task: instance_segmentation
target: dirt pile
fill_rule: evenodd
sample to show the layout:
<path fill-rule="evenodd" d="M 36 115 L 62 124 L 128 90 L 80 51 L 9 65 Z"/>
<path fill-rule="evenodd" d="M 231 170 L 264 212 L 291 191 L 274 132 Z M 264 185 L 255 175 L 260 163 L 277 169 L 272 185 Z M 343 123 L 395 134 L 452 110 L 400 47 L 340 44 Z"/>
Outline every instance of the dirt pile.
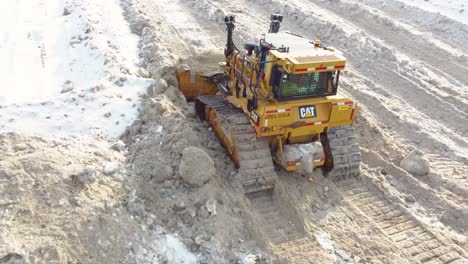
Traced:
<path fill-rule="evenodd" d="M 145 219 L 155 215 L 154 225 L 160 225 L 169 231 L 178 235 L 189 249 L 197 255 L 200 261 L 210 263 L 223 263 L 242 260 L 245 255 L 257 253 L 257 249 L 246 242 L 251 239 L 245 217 L 243 192 L 233 179 L 235 169 L 214 134 L 208 127 L 197 120 L 192 109 L 188 107 L 184 97 L 177 89 L 174 82 L 174 66 L 158 70 L 159 79 L 158 84 L 145 100 L 140 117 L 122 138 L 129 148 L 128 162 L 132 164 L 134 176 L 137 182 L 134 188 L 141 204 L 145 208 L 141 215 Z"/>
<path fill-rule="evenodd" d="M 23 263 L 116 263 L 127 258 L 132 249 L 130 245 L 142 237 L 141 230 L 126 210 L 127 200 L 124 183 L 127 176 L 125 170 L 120 164 L 114 172 L 107 175 L 103 173 L 106 164 L 112 163 L 121 164 L 124 159 L 123 154 L 110 149 L 111 142 L 104 138 L 96 140 L 87 138 L 44 138 L 24 136 L 16 134 L 1 134 L 0 139 L 0 214 L 0 258 L 6 260 L 21 259 Z"/>

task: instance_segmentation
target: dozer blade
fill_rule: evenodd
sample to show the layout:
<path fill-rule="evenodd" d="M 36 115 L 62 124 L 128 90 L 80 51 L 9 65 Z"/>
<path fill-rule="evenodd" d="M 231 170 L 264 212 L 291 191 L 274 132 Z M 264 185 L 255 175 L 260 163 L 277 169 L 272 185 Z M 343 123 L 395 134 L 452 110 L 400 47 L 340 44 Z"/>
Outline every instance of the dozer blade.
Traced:
<path fill-rule="evenodd" d="M 215 95 L 218 91 L 215 83 L 211 80 L 209 76 L 205 76 L 199 72 L 192 72 L 187 69 L 176 69 L 176 77 L 178 81 L 179 85 L 179 89 L 184 95 L 188 101 L 193 101 L 196 97 L 204 95 Z"/>

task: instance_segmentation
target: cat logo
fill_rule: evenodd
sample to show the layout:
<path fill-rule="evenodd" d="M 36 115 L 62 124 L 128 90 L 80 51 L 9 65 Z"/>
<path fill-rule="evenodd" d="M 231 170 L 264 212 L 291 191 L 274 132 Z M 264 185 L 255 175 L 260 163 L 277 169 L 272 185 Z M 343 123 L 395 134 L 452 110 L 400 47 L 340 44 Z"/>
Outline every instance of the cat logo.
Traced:
<path fill-rule="evenodd" d="M 303 106 L 299 107 L 299 115 L 301 119 L 308 118 L 312 118 L 317 116 L 315 105 L 309 105 L 307 106 Z"/>

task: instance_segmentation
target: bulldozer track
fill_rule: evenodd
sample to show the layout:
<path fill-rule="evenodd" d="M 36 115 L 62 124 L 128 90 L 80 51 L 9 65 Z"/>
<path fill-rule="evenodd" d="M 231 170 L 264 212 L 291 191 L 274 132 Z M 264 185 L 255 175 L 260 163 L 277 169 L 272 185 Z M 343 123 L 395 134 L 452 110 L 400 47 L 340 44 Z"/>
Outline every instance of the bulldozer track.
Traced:
<path fill-rule="evenodd" d="M 355 206 L 359 211 L 373 222 L 379 229 L 384 234 L 394 242 L 396 246 L 409 256 L 417 263 L 464 263 L 468 260 L 465 252 L 460 247 L 449 245 L 443 241 L 412 217 L 409 216 L 407 212 L 386 200 L 382 199 L 359 180 L 355 179 L 348 179 L 350 180 L 340 182 L 338 188 L 344 195 L 346 200 Z"/>
<path fill-rule="evenodd" d="M 350 178 L 358 177 L 360 174 L 360 170 L 361 156 L 358 143 L 354 131 L 354 127 L 350 126 L 331 127 L 327 133 L 328 143 L 333 159 L 333 169 L 328 174 L 332 181 L 336 182 Z"/>
<path fill-rule="evenodd" d="M 255 133 L 249 120 L 242 110 L 235 107 L 230 103 L 224 100 L 224 96 L 203 96 L 197 97 L 195 104 L 196 111 L 202 120 L 207 120 L 213 128 L 220 139 L 228 139 L 229 142 L 221 140 L 223 144 L 239 170 L 240 177 L 245 193 L 250 193 L 269 190 L 273 189 L 277 176 L 274 168 L 269 145 L 266 138 L 257 138 Z M 214 112 L 214 115 L 209 112 Z"/>

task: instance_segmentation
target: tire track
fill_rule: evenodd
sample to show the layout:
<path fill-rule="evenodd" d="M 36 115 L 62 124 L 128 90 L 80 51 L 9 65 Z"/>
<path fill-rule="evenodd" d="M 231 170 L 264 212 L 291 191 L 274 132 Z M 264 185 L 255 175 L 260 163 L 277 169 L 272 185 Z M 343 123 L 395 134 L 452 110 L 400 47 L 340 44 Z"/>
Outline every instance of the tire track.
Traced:
<path fill-rule="evenodd" d="M 447 191 L 453 193 L 449 197 L 455 201 L 459 205 L 468 208 L 468 165 L 461 163 L 450 158 L 432 154 L 427 156 L 430 162 L 430 173 L 429 173 L 431 180 L 425 180 L 430 185 L 434 185 L 431 181 L 435 181 L 436 187 L 441 187 Z"/>
<path fill-rule="evenodd" d="M 307 233 L 297 217 L 295 217 L 295 213 L 285 209 L 279 203 L 272 194 L 256 194 L 254 195 L 249 195 L 249 200 L 258 220 L 259 220 L 261 228 L 260 232 L 263 234 L 273 253 L 277 256 L 281 263 L 294 263 L 299 264 L 304 263 L 311 263 L 312 259 L 330 259 L 323 250 L 318 241 Z"/>
<path fill-rule="evenodd" d="M 152 24 L 158 33 L 156 36 L 162 43 L 154 43 L 161 49 L 157 52 L 164 54 L 159 56 L 160 59 L 168 60 L 167 63 L 170 63 L 169 57 L 175 62 L 179 57 L 187 57 L 198 53 L 202 50 L 217 47 L 216 43 L 208 32 L 197 22 L 195 18 L 185 7 L 181 1 L 176 1 L 162 0 L 160 1 L 148 0 L 143 2 L 146 8 L 145 13 L 150 19 Z M 159 36 L 164 36 L 164 39 Z"/>
<path fill-rule="evenodd" d="M 360 0 L 361 3 L 369 6 L 370 7 L 385 13 L 394 18 L 405 22 L 413 26 L 421 32 L 425 32 L 428 36 L 443 42 L 448 41 L 447 45 L 458 48 L 465 52 L 468 52 L 468 46 L 465 35 L 468 35 L 468 26 L 457 21 L 453 20 L 438 13 L 429 12 L 406 4 L 400 1 L 390 0 L 385 1 L 375 0 Z"/>
<path fill-rule="evenodd" d="M 459 57 L 443 49 L 443 46 L 439 46 L 429 42 L 427 39 L 419 37 L 423 33 L 411 30 L 401 22 L 394 19 L 382 13 L 377 10 L 373 10 L 358 2 L 350 1 L 331 2 L 319 0 L 308 0 L 315 3 L 325 9 L 351 22 L 358 27 L 363 29 L 366 33 L 384 41 L 385 44 L 398 49 L 400 53 L 413 57 L 423 62 L 425 67 L 428 67 L 439 75 L 451 75 L 450 82 L 462 86 L 459 81 L 466 85 L 468 84 L 468 75 L 465 74 L 468 70 L 468 64 L 458 62 Z M 456 89 L 448 87 L 452 93 L 457 93 Z M 374 23 L 368 21 L 373 19 Z"/>
<path fill-rule="evenodd" d="M 451 180 L 455 181 L 462 186 L 468 190 L 468 164 L 465 164 L 455 161 L 452 159 L 438 155 L 429 155 L 429 159 L 431 162 L 431 169 L 436 171 L 446 176 Z"/>
<path fill-rule="evenodd" d="M 351 204 L 358 208 L 361 213 L 373 221 L 380 231 L 392 240 L 396 246 L 409 256 L 411 256 L 411 260 L 420 263 L 464 263 L 468 260 L 464 251 L 460 248 L 456 246 L 448 244 L 439 238 L 398 206 L 389 202 L 370 190 L 361 180 L 350 180 L 339 183 L 338 189 L 345 195 L 345 199 Z"/>

